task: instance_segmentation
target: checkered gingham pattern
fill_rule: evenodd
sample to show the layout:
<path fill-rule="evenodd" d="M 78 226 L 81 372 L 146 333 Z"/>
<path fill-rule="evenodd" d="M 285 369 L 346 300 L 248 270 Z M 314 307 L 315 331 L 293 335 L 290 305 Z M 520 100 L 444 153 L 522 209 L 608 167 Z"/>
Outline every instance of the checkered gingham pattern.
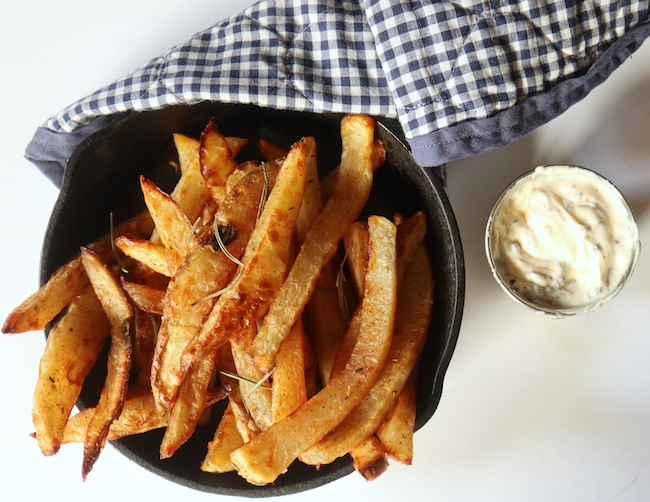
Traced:
<path fill-rule="evenodd" d="M 69 132 L 99 116 L 130 110 L 149 110 L 177 104 L 190 104 L 205 100 L 246 103 L 285 109 L 362 113 L 400 118 L 407 140 L 469 121 L 490 117 L 585 71 L 621 36 L 638 25 L 648 23 L 648 0 L 433 0 L 262 0 L 242 13 L 226 19 L 160 56 L 130 75 L 69 106 L 44 124 L 50 131 Z"/>

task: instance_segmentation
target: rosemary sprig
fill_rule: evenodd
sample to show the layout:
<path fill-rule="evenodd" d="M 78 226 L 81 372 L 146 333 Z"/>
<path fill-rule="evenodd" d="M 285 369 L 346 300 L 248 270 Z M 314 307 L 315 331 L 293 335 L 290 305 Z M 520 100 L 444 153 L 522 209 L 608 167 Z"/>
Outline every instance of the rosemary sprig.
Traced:
<path fill-rule="evenodd" d="M 258 382 L 251 380 L 226 370 L 220 370 L 220 373 L 225 376 L 235 379 L 239 381 L 255 385 L 254 390 L 258 388 L 262 388 L 268 390 L 273 390 L 270 386 L 263 385 L 263 382 L 267 380 L 270 375 L 268 374 L 263 377 L 263 379 Z"/>

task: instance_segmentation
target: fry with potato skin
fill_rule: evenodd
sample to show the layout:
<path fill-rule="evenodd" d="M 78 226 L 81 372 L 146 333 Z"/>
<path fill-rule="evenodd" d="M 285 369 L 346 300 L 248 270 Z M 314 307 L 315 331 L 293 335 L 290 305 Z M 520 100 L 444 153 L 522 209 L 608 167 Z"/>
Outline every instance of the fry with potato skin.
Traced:
<path fill-rule="evenodd" d="M 215 250 L 211 243 L 194 248 L 190 255 L 186 257 L 168 286 L 163 305 L 163 317 L 155 349 L 152 367 L 151 382 L 156 402 L 162 412 L 172 404 L 182 379 L 180 368 L 180 358 L 187 345 L 199 331 L 206 318 L 211 311 L 216 300 L 208 296 L 227 286 L 234 276 L 236 265 L 220 250 Z M 256 218 L 265 181 L 261 167 L 246 176 L 234 187 L 219 208 L 215 216 L 218 228 L 233 232 L 234 238 L 225 246 L 235 258 L 240 259 L 255 225 Z M 270 167 L 268 169 L 271 182 L 275 179 L 276 171 Z"/>
<path fill-rule="evenodd" d="M 200 138 L 199 157 L 201 169 L 201 173 L 205 181 L 208 186 L 225 186 L 228 175 L 237 167 L 228 143 L 225 137 L 218 131 L 214 117 L 209 122 L 202 132 Z"/>
<path fill-rule="evenodd" d="M 369 195 L 373 178 L 372 152 L 374 145 L 374 120 L 366 116 L 348 115 L 341 120 L 341 134 L 343 145 L 341 165 L 334 192 L 325 207 L 311 227 L 305 242 L 301 248 L 281 289 L 273 302 L 251 347 L 251 351 L 257 365 L 263 370 L 268 371 L 273 365 L 276 352 L 307 303 L 322 269 L 335 253 L 339 242 L 352 222 L 356 220 Z"/>
<path fill-rule="evenodd" d="M 122 235 L 115 238 L 115 246 L 127 256 L 141 263 L 156 272 L 167 277 L 172 275 L 167 257 L 167 250 L 163 244 L 145 239 L 136 238 L 128 235 Z"/>
<path fill-rule="evenodd" d="M 433 282 L 430 265 L 424 246 L 420 245 L 407 272 L 403 283 L 400 288 L 393 340 L 386 363 L 376 383 L 362 400 L 333 431 L 301 455 L 301 461 L 312 465 L 327 464 L 344 455 L 370 435 L 374 433 L 395 401 L 397 395 L 402 389 L 407 379 L 418 360 L 426 339 L 433 299 Z"/>
<path fill-rule="evenodd" d="M 375 381 L 385 362 L 391 342 L 396 302 L 395 226 L 384 217 L 371 217 L 369 221 L 370 235 L 370 258 L 365 283 L 365 294 L 360 307 L 361 325 L 358 342 L 342 372 L 332 378 L 322 390 L 286 418 L 278 422 L 232 453 L 231 459 L 239 474 L 252 484 L 261 485 L 271 483 L 303 452 L 338 424 L 364 396 Z"/>
<path fill-rule="evenodd" d="M 255 323 L 265 312 L 282 283 L 289 259 L 291 236 L 294 228 L 303 194 L 305 177 L 305 143 L 301 141 L 296 143 L 282 164 L 268 199 L 265 204 L 261 215 L 251 235 L 242 259 L 243 269 L 236 283 L 221 295 L 203 326 L 187 346 L 181 360 L 181 374 L 188 371 L 191 366 L 229 340 L 238 337 L 246 327 Z"/>
<path fill-rule="evenodd" d="M 131 364 L 131 355 L 132 351 L 130 333 L 133 312 L 124 292 L 106 266 L 94 252 L 86 248 L 82 248 L 81 259 L 92 286 L 100 301 L 110 325 L 111 343 L 108 359 L 106 380 L 97 405 L 88 427 L 84 444 L 84 455 L 82 467 L 82 478 L 85 480 L 105 444 L 111 423 L 120 415 L 124 402 Z"/>
<path fill-rule="evenodd" d="M 34 393 L 32 417 L 39 446 L 43 454 L 51 455 L 57 452 L 63 439 L 67 421 L 81 390 L 84 379 L 88 375 L 104 345 L 104 341 L 110 330 L 109 325 L 101 305 L 92 288 L 88 287 L 82 294 L 73 300 L 62 317 L 51 329 L 46 342 L 45 350 L 39 365 L 39 375 Z"/>
<path fill-rule="evenodd" d="M 78 255 L 60 267 L 51 275 L 50 279 L 33 294 L 25 300 L 8 315 L 2 327 L 2 333 L 19 333 L 44 329 L 66 306 L 88 286 L 88 280 L 83 268 L 80 256 Z M 127 233 L 137 236 L 145 236 L 152 232 L 153 223 L 148 213 L 144 211 L 118 225 L 114 229 L 116 233 Z M 114 260 L 111 243 L 111 233 L 108 232 L 85 247 L 95 251 L 107 264 Z"/>

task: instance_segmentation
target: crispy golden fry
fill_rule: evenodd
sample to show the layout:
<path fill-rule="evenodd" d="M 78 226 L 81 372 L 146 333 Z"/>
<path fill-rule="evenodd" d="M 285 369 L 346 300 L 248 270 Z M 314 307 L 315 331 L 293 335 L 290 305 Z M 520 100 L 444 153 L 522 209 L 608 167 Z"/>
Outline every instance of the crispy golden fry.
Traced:
<path fill-rule="evenodd" d="M 226 193 L 229 193 L 238 182 L 247 175 L 254 170 L 258 169 L 259 165 L 258 161 L 247 161 L 238 165 L 236 169 L 228 176 L 225 187 L 226 189 Z"/>
<path fill-rule="evenodd" d="M 316 143 L 313 137 L 304 137 L 305 147 L 305 173 L 306 179 L 303 197 L 295 228 L 296 242 L 299 247 L 303 244 L 310 229 L 320 213 L 322 209 L 322 201 L 318 176 Z"/>
<path fill-rule="evenodd" d="M 259 430 L 265 430 L 273 423 L 272 414 L 272 393 L 262 386 L 257 385 L 257 383 L 263 381 L 266 375 L 254 366 L 253 360 L 245 349 L 256 334 L 256 325 L 250 325 L 237 340 L 231 340 L 230 343 L 235 373 L 244 380 L 238 382 L 242 401 L 251 416 L 255 422 Z"/>
<path fill-rule="evenodd" d="M 119 417 L 111 423 L 107 439 L 109 441 L 143 433 L 152 430 L 166 427 L 168 423 L 168 415 L 159 413 L 155 406 L 154 398 L 149 392 L 126 399 Z M 87 408 L 68 419 L 62 443 L 81 442 L 85 441 L 86 431 L 96 408 Z M 228 390 L 224 386 L 210 390 L 208 405 L 213 404 L 225 398 L 228 394 Z"/>
<path fill-rule="evenodd" d="M 165 294 L 165 291 L 149 286 L 126 281 L 122 281 L 122 286 L 133 302 L 140 310 L 151 313 L 161 315 L 163 310 L 162 305 Z"/>
<path fill-rule="evenodd" d="M 259 220 L 252 233 L 242 259 L 243 268 L 240 276 L 236 283 L 221 295 L 213 310 L 200 331 L 187 346 L 182 357 L 181 370 L 186 372 L 192 365 L 230 339 L 238 337 L 247 326 L 255 323 L 265 312 L 283 281 L 289 258 L 291 239 L 304 190 L 305 172 L 305 143 L 301 141 L 294 146 L 281 167 Z"/>
<path fill-rule="evenodd" d="M 263 157 L 268 161 L 271 161 L 285 157 L 288 153 L 289 149 L 284 148 L 264 139 L 260 139 L 258 142 L 258 148 Z"/>
<path fill-rule="evenodd" d="M 353 459 L 353 465 L 356 471 L 358 472 L 368 481 L 374 480 L 386 470 L 388 466 L 388 462 L 386 458 L 386 454 L 382 445 L 373 434 L 359 445 L 353 448 L 350 452 Z"/>
<path fill-rule="evenodd" d="M 205 181 L 208 186 L 225 186 L 227 178 L 237 166 L 227 140 L 218 130 L 214 118 L 212 118 L 201 134 L 199 154 L 201 173 Z"/>
<path fill-rule="evenodd" d="M 192 229 L 192 225 L 179 205 L 168 195 L 161 190 L 151 181 L 141 176 L 140 181 L 146 205 L 156 226 L 157 234 L 167 250 L 167 260 L 169 264 L 170 271 L 174 272 L 182 259 L 188 252 L 194 241 Z"/>
<path fill-rule="evenodd" d="M 39 446 L 44 455 L 52 455 L 59 450 L 68 418 L 79 394 L 84 380 L 92 368 L 103 346 L 110 328 L 101 306 L 92 288 L 87 288 L 82 294 L 72 301 L 65 313 L 50 331 L 39 367 L 39 377 L 35 388 L 32 415 Z"/>
<path fill-rule="evenodd" d="M 317 394 L 286 418 L 278 422 L 232 453 L 231 460 L 241 476 L 256 485 L 264 485 L 272 482 L 303 452 L 338 424 L 361 400 L 376 380 L 386 360 L 393 330 L 396 299 L 396 284 L 395 245 L 396 227 L 383 217 L 371 217 L 369 221 L 371 254 L 367 271 L 365 293 L 360 309 L 361 325 L 359 340 L 344 370 L 336 376 Z"/>
<path fill-rule="evenodd" d="M 92 286 L 103 308 L 110 325 L 111 345 L 108 356 L 107 376 L 99 400 L 89 424 L 84 445 L 84 457 L 82 467 L 82 477 L 85 479 L 98 457 L 106 441 L 110 425 L 120 414 L 124 403 L 130 368 L 132 351 L 130 334 L 133 312 L 124 292 L 101 259 L 93 251 L 82 247 L 81 259 Z"/>
<path fill-rule="evenodd" d="M 209 402 L 207 390 L 213 378 L 216 363 L 214 353 L 202 360 L 192 368 L 178 390 L 178 395 L 171 409 L 169 420 L 160 448 L 160 459 L 170 458 L 179 447 L 183 445 L 192 435 L 203 413 Z"/>
<path fill-rule="evenodd" d="M 37 330 L 42 330 L 88 285 L 88 280 L 81 263 L 81 258 L 77 256 L 57 269 L 42 287 L 13 310 L 6 319 L 2 328 L 2 333 L 18 333 Z M 153 228 L 153 223 L 150 217 L 146 212 L 142 212 L 115 227 L 115 233 L 127 233 L 144 236 L 150 234 Z M 111 245 L 111 232 L 107 233 L 86 246 L 92 249 L 107 262 L 113 261 L 114 257 Z"/>
<path fill-rule="evenodd" d="M 369 195 L 373 176 L 372 154 L 374 139 L 374 120 L 369 117 L 348 114 L 341 122 L 341 135 L 343 143 L 342 161 L 335 190 L 322 212 L 311 227 L 305 243 L 300 250 L 286 280 L 272 304 L 251 349 L 257 365 L 266 371 L 272 367 L 278 348 L 303 310 L 311 295 L 322 269 L 335 253 L 338 244 L 352 222 L 356 220 Z"/>
<path fill-rule="evenodd" d="M 342 309 L 337 287 L 337 277 L 340 261 L 335 255 L 324 267 L 319 277 L 309 302 L 306 306 L 304 314 L 306 331 L 312 344 L 317 362 L 317 367 L 320 382 L 324 385 L 329 381 L 337 354 L 347 329 L 347 323 Z"/>
<path fill-rule="evenodd" d="M 307 395 L 305 377 L 305 350 L 304 345 L 306 341 L 301 319 L 294 326 L 278 352 L 275 369 L 274 369 L 272 386 L 273 390 L 272 403 L 273 422 L 278 422 L 290 414 L 307 401 Z"/>
<path fill-rule="evenodd" d="M 132 237 L 128 235 L 120 235 L 115 240 L 115 245 L 127 256 L 134 259 L 158 273 L 168 277 L 172 275 L 169 267 L 169 263 L 167 257 L 167 250 L 163 244 L 144 239 Z"/>
<path fill-rule="evenodd" d="M 150 379 L 153 354 L 157 335 L 160 324 L 160 317 L 145 311 L 134 310 L 135 332 L 132 338 L 133 349 L 132 362 L 137 372 L 137 384 L 144 387 L 150 388 Z"/>
<path fill-rule="evenodd" d="M 413 437 L 416 414 L 417 372 L 417 365 L 411 373 L 405 385 L 399 394 L 396 405 L 390 410 L 386 418 L 375 433 L 384 447 L 387 454 L 393 459 L 407 465 L 411 465 L 413 457 Z"/>
<path fill-rule="evenodd" d="M 179 133 L 174 133 L 173 138 L 177 150 L 179 161 L 179 167 L 181 174 L 193 169 L 193 166 L 198 169 L 199 163 L 200 141 Z M 227 137 L 226 140 L 232 154 L 233 158 L 237 156 L 242 148 L 250 141 L 246 138 L 234 137 Z"/>
<path fill-rule="evenodd" d="M 163 314 L 154 352 L 152 366 L 151 383 L 154 396 L 161 412 L 167 409 L 173 402 L 182 380 L 180 373 L 180 359 L 184 349 L 211 310 L 215 300 L 207 297 L 213 292 L 226 286 L 231 279 L 236 267 L 222 252 L 216 251 L 209 245 L 195 247 L 179 266 L 168 287 L 163 303 Z"/>
<path fill-rule="evenodd" d="M 402 279 L 411 262 L 412 258 L 422 242 L 426 231 L 426 218 L 423 212 L 420 211 L 405 220 L 398 225 L 398 238 L 397 242 L 398 250 L 398 282 L 401 284 Z"/>
<path fill-rule="evenodd" d="M 162 415 L 156 410 L 152 394 L 145 394 L 125 400 L 122 410 L 118 418 L 111 423 L 107 437 L 108 441 L 146 432 L 155 429 L 165 427 L 168 421 L 167 415 Z M 65 429 L 64 443 L 85 441 L 86 431 L 96 408 L 88 408 L 71 417 Z"/>
<path fill-rule="evenodd" d="M 213 439 L 208 445 L 208 451 L 206 456 L 201 465 L 201 470 L 206 472 L 217 473 L 230 472 L 234 470 L 230 457 L 231 452 L 243 445 L 244 443 L 240 434 L 237 429 L 233 412 L 229 404 L 221 418 Z"/>
<path fill-rule="evenodd" d="M 178 205 L 187 217 L 189 221 L 193 223 L 200 214 L 205 203 L 211 195 L 201 173 L 199 157 L 199 141 L 194 139 L 189 138 L 181 134 L 174 134 L 173 138 L 179 155 L 179 159 L 181 176 L 170 196 Z"/>
<path fill-rule="evenodd" d="M 211 245 L 196 247 L 185 259 L 170 282 L 164 302 L 162 322 L 156 345 L 152 368 L 151 383 L 156 401 L 161 410 L 167 409 L 173 401 L 182 379 L 180 368 L 181 356 L 188 343 L 198 332 L 216 301 L 210 295 L 226 287 L 232 279 L 237 265 L 221 251 L 214 250 Z M 230 254 L 237 259 L 241 258 L 254 227 L 259 205 L 265 184 L 265 180 L 262 170 L 258 169 L 245 177 L 232 190 L 219 208 L 215 217 L 219 231 L 229 242 L 225 244 Z M 275 176 L 273 169 L 268 169 L 271 182 Z"/>
<path fill-rule="evenodd" d="M 425 341 L 428 329 L 433 297 L 433 283 L 430 264 L 424 246 L 420 245 L 408 269 L 400 291 L 393 339 L 387 361 L 377 381 L 358 406 L 352 410 L 344 420 L 324 438 L 301 455 L 301 461 L 314 465 L 330 463 L 350 450 L 376 431 L 388 411 L 394 404 L 397 395 L 401 390 L 418 359 Z"/>
<path fill-rule="evenodd" d="M 364 285 L 363 282 L 368 259 L 368 252 L 367 248 L 368 238 L 368 233 L 367 226 L 364 222 L 356 221 L 350 227 L 344 238 L 344 243 L 346 254 L 346 260 L 351 273 L 352 281 L 358 296 L 361 297 Z M 399 240 L 398 242 L 398 257 L 399 255 Z M 399 225 L 398 227 L 398 236 L 399 234 Z"/>

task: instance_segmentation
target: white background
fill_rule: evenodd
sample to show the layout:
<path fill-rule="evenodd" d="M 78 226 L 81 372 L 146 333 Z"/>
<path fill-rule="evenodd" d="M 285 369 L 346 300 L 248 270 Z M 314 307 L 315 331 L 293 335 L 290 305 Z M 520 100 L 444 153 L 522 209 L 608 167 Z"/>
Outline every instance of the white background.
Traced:
<path fill-rule="evenodd" d="M 483 232 L 489 209 L 503 187 L 521 173 L 543 163 L 574 163 L 590 167 L 608 176 L 624 191 L 637 214 L 642 241 L 650 242 L 650 42 L 640 50 L 588 98 L 533 134 L 504 148 L 449 164 L 449 195 L 461 229 L 467 268 L 467 293 L 464 320 L 438 412 L 417 435 L 414 466 L 393 465 L 377 480 L 369 484 L 355 474 L 310 492 L 288 496 L 285 500 L 351 500 L 355 497 L 371 500 L 510 501 L 646 501 L 650 493 L 650 256 L 645 248 L 630 283 L 610 305 L 580 318 L 557 321 L 538 316 L 513 303 L 492 280 L 483 252 Z M 250 5 L 251 1 L 166 0 L 62 1 L 33 0 L 6 4 L 0 17 L 0 111 L 0 171 L 0 233 L 2 237 L 0 319 L 37 288 L 40 246 L 57 190 L 35 167 L 23 159 L 23 151 L 37 125 L 70 103 L 119 77 L 211 24 Z M 40 332 L 0 337 L 0 499 L 13 501 L 50 500 L 209 500 L 215 497 L 178 486 L 145 471 L 108 446 L 86 482 L 80 480 L 81 448 L 67 445 L 55 457 L 43 458 L 31 437 L 31 398 L 44 341 Z"/>

